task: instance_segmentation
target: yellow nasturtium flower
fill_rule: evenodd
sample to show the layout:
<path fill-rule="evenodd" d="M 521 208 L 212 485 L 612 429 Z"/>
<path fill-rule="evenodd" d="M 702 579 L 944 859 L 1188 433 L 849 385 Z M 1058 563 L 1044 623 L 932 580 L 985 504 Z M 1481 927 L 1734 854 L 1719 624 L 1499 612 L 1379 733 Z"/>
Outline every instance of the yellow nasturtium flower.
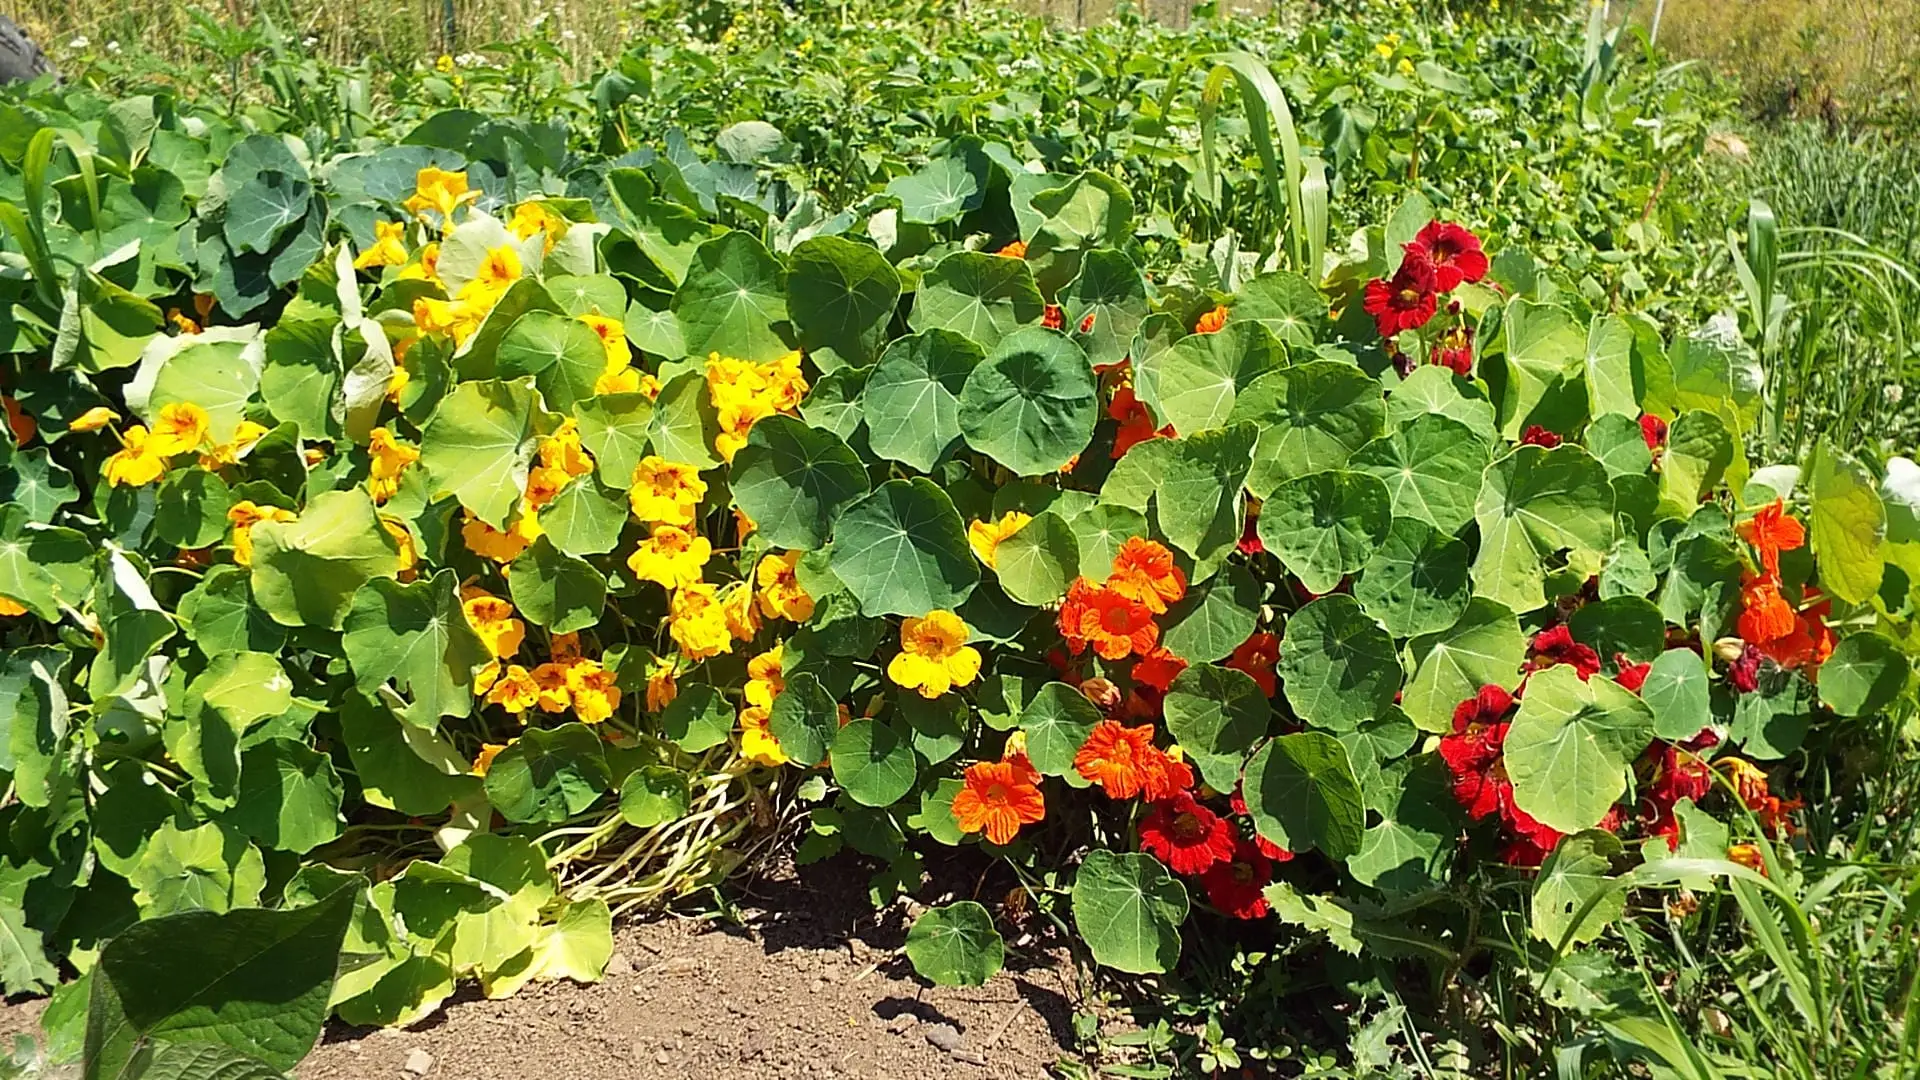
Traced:
<path fill-rule="evenodd" d="M 438 274 L 438 261 L 440 253 L 440 245 L 436 242 L 431 242 L 420 248 L 418 260 L 405 265 L 396 276 L 396 280 L 423 280 L 436 283 L 440 281 Z"/>
<path fill-rule="evenodd" d="M 375 223 L 375 242 L 360 253 L 353 263 L 355 269 L 371 269 L 404 264 L 409 257 L 405 244 L 405 223 L 380 220 Z"/>
<path fill-rule="evenodd" d="M 602 723 L 609 719 L 618 708 L 621 698 L 615 673 L 606 669 L 597 660 L 579 659 L 566 666 L 565 676 L 574 711 L 581 721 L 588 724 Z"/>
<path fill-rule="evenodd" d="M 0 596 L 0 617 L 15 617 L 26 614 L 29 610 L 24 606 L 4 596 Z"/>
<path fill-rule="evenodd" d="M 650 666 L 647 678 L 646 705 L 648 713 L 657 713 L 672 703 L 677 696 L 677 666 L 671 657 L 656 658 Z"/>
<path fill-rule="evenodd" d="M 498 705 L 511 714 L 519 715 L 534 707 L 538 700 L 539 690 L 526 667 L 513 663 L 497 676 L 487 691 L 486 703 Z"/>
<path fill-rule="evenodd" d="M 603 344 L 607 374 L 628 369 L 632 362 L 632 351 L 621 320 L 594 314 L 581 314 L 579 320 L 593 330 Z"/>
<path fill-rule="evenodd" d="M 534 511 L 524 509 L 508 531 L 497 530 L 485 521 L 468 516 L 462 526 L 461 533 L 463 542 L 471 552 L 499 563 L 510 563 L 544 532 Z"/>
<path fill-rule="evenodd" d="M 207 439 L 210 421 L 207 412 L 199 406 L 190 402 L 173 402 L 162 407 L 154 419 L 150 436 L 150 444 L 155 452 L 163 456 L 171 456 L 196 449 Z"/>
<path fill-rule="evenodd" d="M 466 173 L 462 171 L 448 171 L 430 166 L 417 171 L 416 180 L 416 193 L 405 201 L 404 206 L 409 212 L 424 218 L 429 210 L 438 214 L 444 229 L 451 229 L 453 212 L 460 204 L 478 196 L 479 192 L 470 190 Z"/>
<path fill-rule="evenodd" d="M 671 591 L 702 580 L 703 569 L 711 557 L 712 547 L 707 539 L 674 525 L 656 524 L 649 538 L 641 542 L 626 562 L 637 578 L 653 582 Z"/>
<path fill-rule="evenodd" d="M 923 618 L 906 618 L 901 629 L 902 651 L 889 662 L 887 673 L 890 679 L 904 688 L 916 690 L 927 699 L 937 698 L 953 686 L 965 686 L 977 677 L 983 664 L 980 652 L 965 644 L 970 632 L 957 614 L 936 609 Z"/>
<path fill-rule="evenodd" d="M 742 693 L 747 705 L 770 708 L 774 697 L 784 690 L 784 645 L 777 643 L 774 647 L 752 658 L 748 665 L 748 681 Z"/>
<path fill-rule="evenodd" d="M 242 420 L 236 427 L 233 438 L 227 442 L 216 445 L 201 453 L 199 461 L 202 468 L 212 471 L 237 463 L 245 452 L 268 433 L 268 428 L 252 420 Z"/>
<path fill-rule="evenodd" d="M 483 743 L 481 750 L 475 759 L 471 772 L 474 776 L 484 778 L 498 755 L 518 740 L 512 739 L 505 744 Z"/>
<path fill-rule="evenodd" d="M 707 485 L 699 476 L 699 470 L 691 465 L 668 461 L 657 455 L 649 455 L 636 465 L 629 497 L 633 514 L 642 521 L 687 526 L 692 524 L 697 508 L 707 492 Z"/>
<path fill-rule="evenodd" d="M 1018 511 L 1009 511 L 996 521 L 975 520 L 969 524 L 968 537 L 970 546 L 978 559 L 989 568 L 996 568 L 998 545 L 1028 525 L 1032 516 Z"/>
<path fill-rule="evenodd" d="M 526 240 L 537 234 L 545 233 L 544 251 L 551 252 L 557 241 L 567 231 L 568 223 L 565 218 L 540 201 L 530 201 L 519 204 L 508 223 L 508 228 L 518 239 Z"/>
<path fill-rule="evenodd" d="M 533 668 L 531 676 L 538 690 L 537 703 L 542 710 L 551 713 L 563 712 L 572 705 L 572 697 L 567 675 L 569 665 L 550 661 Z"/>
<path fill-rule="evenodd" d="M 384 503 L 397 493 L 401 476 L 406 469 L 420 458 L 420 450 L 397 439 L 387 427 L 375 427 L 369 435 L 369 451 L 371 466 L 368 482 L 369 493 L 376 504 Z"/>
<path fill-rule="evenodd" d="M 249 500 L 241 500 L 230 507 L 227 516 L 232 528 L 232 539 L 235 563 L 242 566 L 250 566 L 253 554 L 251 530 L 254 525 L 264 521 L 289 522 L 296 520 L 296 515 L 291 511 L 271 505 L 260 506 Z"/>
<path fill-rule="evenodd" d="M 791 760 L 771 733 L 769 728 L 770 709 L 753 706 L 742 710 L 740 714 L 742 755 L 757 764 L 776 768 Z"/>
<path fill-rule="evenodd" d="M 103 468 L 104 477 L 110 486 L 142 486 L 156 481 L 165 473 L 168 463 L 165 455 L 159 453 L 145 426 L 133 425 L 122 433 L 122 448 L 107 459 Z"/>
<path fill-rule="evenodd" d="M 814 600 L 798 582 L 796 568 L 801 552 L 790 551 L 782 553 L 771 553 L 763 557 L 757 565 L 755 577 L 758 588 L 758 602 L 760 613 L 767 618 L 784 618 L 804 623 L 814 612 Z"/>
<path fill-rule="evenodd" d="M 469 624 L 485 645 L 490 655 L 496 658 L 511 657 L 519 651 L 525 637 L 525 624 L 515 616 L 516 612 L 510 601 L 473 589 L 470 595 L 463 599 L 462 609 Z"/>
<path fill-rule="evenodd" d="M 522 261 L 517 250 L 507 244 L 489 250 L 477 269 L 473 278 L 461 289 L 461 298 L 471 300 L 483 296 L 488 298 L 483 306 L 489 307 L 510 287 L 521 278 L 523 271 Z"/>
<path fill-rule="evenodd" d="M 718 595 L 718 587 L 710 583 L 700 582 L 682 587 L 674 592 L 669 607 L 671 636 L 687 660 L 698 661 L 729 652 L 732 646 L 732 635 Z"/>
<path fill-rule="evenodd" d="M 740 641 L 751 641 L 758 631 L 759 621 L 755 608 L 752 588 L 746 581 L 736 581 L 725 586 L 720 590 L 719 601 L 730 633 Z"/>
<path fill-rule="evenodd" d="M 105 406 L 96 406 L 87 410 L 69 424 L 68 430 L 74 432 L 93 432 L 112 424 L 117 424 L 122 418 L 117 412 Z"/>

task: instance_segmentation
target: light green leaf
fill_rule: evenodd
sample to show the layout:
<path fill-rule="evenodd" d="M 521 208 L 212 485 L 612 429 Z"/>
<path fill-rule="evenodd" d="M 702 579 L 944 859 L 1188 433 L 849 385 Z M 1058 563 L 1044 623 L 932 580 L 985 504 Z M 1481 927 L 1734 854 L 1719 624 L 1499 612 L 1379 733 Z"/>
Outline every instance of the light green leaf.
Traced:
<path fill-rule="evenodd" d="M 869 492 L 867 472 L 859 457 L 837 436 L 791 417 L 775 415 L 754 423 L 745 446 L 736 453 L 731 472 L 733 501 L 753 520 L 760 535 L 774 547 L 809 551 L 824 545 L 841 510 Z"/>
<path fill-rule="evenodd" d="M 952 330 L 932 329 L 890 343 L 867 378 L 861 405 L 873 451 L 882 457 L 904 463 L 922 472 L 930 472 L 960 440 L 959 397 L 970 374 L 985 355 L 971 340 Z"/>
<path fill-rule="evenodd" d="M 1017 532 L 996 547 L 996 577 L 1010 598 L 1021 604 L 1041 606 L 1058 601 L 1064 596 L 1070 583 L 1080 572 L 1079 545 L 1073 528 L 1055 511 L 1046 511 L 1036 516 Z"/>
<path fill-rule="evenodd" d="M 490 659 L 486 647 L 468 623 L 460 606 L 458 574 L 444 569 L 432 578 L 405 584 L 381 577 L 368 582 L 353 596 L 351 608 L 344 621 L 343 645 L 354 672 L 357 688 L 369 695 L 391 679 L 398 689 L 413 695 L 405 715 L 410 723 L 427 730 L 438 727 L 441 716 L 465 716 L 471 711 L 473 672 Z"/>
<path fill-rule="evenodd" d="M 1029 759 L 1037 770 L 1048 776 L 1066 776 L 1073 772 L 1073 759 L 1101 718 L 1100 710 L 1074 687 L 1062 682 L 1049 682 L 1041 686 L 1030 702 L 1019 711 L 1017 723 L 1027 736 Z"/>
<path fill-rule="evenodd" d="M 1908 658 L 1891 639 L 1877 632 L 1859 632 L 1843 638 L 1820 668 L 1818 687 L 1821 702 L 1840 716 L 1858 717 L 1874 715 L 1893 702 L 1907 682 L 1911 666 Z"/>
<path fill-rule="evenodd" d="M 1386 484 L 1394 517 L 1419 520 L 1446 534 L 1457 534 L 1472 519 L 1483 472 L 1489 460 L 1487 444 L 1469 427 L 1444 415 L 1426 412 L 1407 421 L 1390 436 L 1378 439 L 1354 452 L 1348 467 L 1374 476 Z"/>
<path fill-rule="evenodd" d="M 1627 765 L 1645 748 L 1653 733 L 1652 713 L 1642 699 L 1600 675 L 1583 681 L 1571 665 L 1559 665 L 1534 674 L 1506 738 L 1504 760 L 1514 786 L 1514 803 L 1540 822 L 1564 833 L 1575 833 L 1595 826 L 1626 790 Z"/>
<path fill-rule="evenodd" d="M 982 986 L 1001 968 L 1004 961 L 1004 944 L 986 908 L 975 901 L 960 901 L 948 905 L 928 909 L 916 919 L 906 938 L 905 951 L 916 972 L 938 986 Z"/>
<path fill-rule="evenodd" d="M 1264 500 L 1282 482 L 1312 473 L 1346 466 L 1351 454 L 1383 433 L 1387 411 L 1380 384 L 1352 364 L 1327 360 L 1311 360 L 1261 376 L 1237 395 L 1229 421 L 1253 421 L 1261 431 L 1247 488 Z"/>
<path fill-rule="evenodd" d="M 1367 473 L 1333 470 L 1296 477 L 1279 484 L 1262 506 L 1258 526 L 1260 540 L 1311 593 L 1332 593 L 1344 576 L 1360 571 L 1387 536 L 1392 523 L 1391 501 L 1384 483 Z"/>
<path fill-rule="evenodd" d="M 857 599 L 864 614 L 922 616 L 935 609 L 953 610 L 966 600 L 978 583 L 979 572 L 959 516 L 947 494 L 927 478 L 890 480 L 848 507 L 836 523 L 830 558 L 831 569 Z"/>
<path fill-rule="evenodd" d="M 645 455 L 654 412 L 654 403 L 643 392 L 596 395 L 576 402 L 574 409 L 582 445 L 594 458 L 599 479 L 610 487 L 623 490 L 631 485 L 634 469 Z"/>
<path fill-rule="evenodd" d="M 1099 411 L 1095 382 L 1086 355 L 1063 334 L 1038 327 L 1025 327 L 1005 334 L 968 376 L 958 400 L 958 424 L 968 444 L 1023 477 L 1056 472 L 1088 446 Z"/>
<path fill-rule="evenodd" d="M 866 718 L 857 718 L 840 729 L 834 738 L 829 755 L 833 776 L 852 800 L 864 806 L 887 807 L 899 801 L 912 789 L 918 770 L 916 755 L 909 741 L 891 726 Z"/>
<path fill-rule="evenodd" d="M 1424 732 L 1450 733 L 1454 708 L 1487 684 L 1507 688 L 1517 683 L 1520 666 L 1526 657 L 1527 643 L 1512 612 L 1496 602 L 1476 597 L 1451 629 L 1413 639 L 1408 648 L 1418 665 L 1401 701 L 1408 716 Z"/>
<path fill-rule="evenodd" d="M 1623 853 L 1620 840 L 1612 834 L 1598 830 L 1587 830 L 1563 839 L 1541 867 L 1532 895 L 1530 931 L 1533 937 L 1558 947 L 1597 940 L 1625 911 L 1626 891 L 1614 887 L 1611 878 L 1612 861 Z M 1580 910 L 1596 895 L 1600 899 L 1582 915 Z"/>
<path fill-rule="evenodd" d="M 1403 676 L 1390 635 L 1364 613 L 1354 597 L 1339 594 L 1321 597 L 1288 618 L 1276 673 L 1280 676 L 1287 700 L 1302 721 L 1341 733 L 1382 715 L 1399 690 Z"/>
<path fill-rule="evenodd" d="M 1584 375 L 1587 351 L 1586 335 L 1563 308 L 1514 296 L 1503 311 L 1502 328 L 1504 334 L 1506 381 L 1500 405 L 1501 435 L 1516 440 L 1528 426 L 1539 425 L 1553 432 L 1570 433 L 1584 428 L 1588 418 L 1588 393 Z"/>
<path fill-rule="evenodd" d="M 681 688 L 675 699 L 660 712 L 660 721 L 663 733 L 688 753 L 699 753 L 725 742 L 731 735 L 735 719 L 734 711 L 717 689 L 704 683 Z"/>
<path fill-rule="evenodd" d="M 669 766 L 646 766 L 629 774 L 622 783 L 619 795 L 619 809 L 622 819 L 636 828 L 650 829 L 679 820 L 687 814 L 691 803 L 691 794 L 686 774 Z"/>
<path fill-rule="evenodd" d="M 897 306 L 901 291 L 900 277 L 879 250 L 837 236 L 816 236 L 797 245 L 789 256 L 787 287 L 792 318 L 801 348 L 811 355 L 827 349 L 843 363 L 860 368 L 872 363 L 886 341 L 887 326 Z"/>
<path fill-rule="evenodd" d="M 513 603 L 530 621 L 557 634 L 589 629 L 599 623 L 605 606 L 607 579 L 589 562 L 559 551 L 548 537 L 543 535 L 535 540 L 511 565 L 508 579 Z"/>
<path fill-rule="evenodd" d="M 1209 663 L 1224 658 L 1254 633 L 1259 619 L 1262 597 L 1262 586 L 1245 568 L 1230 564 L 1223 573 L 1192 589 L 1184 599 L 1171 607 L 1163 621 L 1162 644 L 1177 656 L 1191 663 Z"/>
<path fill-rule="evenodd" d="M 1229 321 L 1219 333 L 1183 337 L 1169 348 L 1135 359 L 1137 393 L 1161 424 L 1171 424 L 1180 435 L 1223 426 L 1235 419 L 1249 418 L 1237 409 L 1237 401 L 1262 376 L 1280 369 L 1286 364 L 1286 349 L 1263 323 Z"/>
<path fill-rule="evenodd" d="M 571 411 L 576 403 L 592 400 L 597 379 L 606 368 L 606 348 L 595 331 L 579 319 L 560 313 L 537 310 L 520 315 L 508 328 L 499 341 L 495 357 L 495 375 L 502 380 L 517 380 L 532 375 L 547 408 L 563 412 Z"/>
<path fill-rule="evenodd" d="M 1454 625 L 1471 600 L 1468 547 L 1457 537 L 1439 532 L 1424 521 L 1396 516 L 1386 539 L 1367 561 L 1351 591 L 1363 610 L 1396 638 L 1435 633 Z"/>
<path fill-rule="evenodd" d="M 508 821 L 541 824 L 558 824 L 590 807 L 611 782 L 602 744 L 592 729 L 578 722 L 550 729 L 530 728 L 495 758 L 483 782 L 489 801 Z"/>
<path fill-rule="evenodd" d="M 1016 328 L 1040 322 L 1044 304 L 1025 260 L 960 250 L 944 257 L 920 281 L 908 323 L 913 330 L 947 329 L 955 331 L 988 350 Z"/>
<path fill-rule="evenodd" d="M 1702 496 L 1718 485 L 1735 454 L 1734 439 L 1721 417 L 1711 412 L 1692 410 L 1681 414 L 1670 425 L 1668 441 L 1661 460 L 1660 479 L 1661 512 L 1665 515 L 1685 519 L 1698 507 Z"/>
<path fill-rule="evenodd" d="M 672 310 L 681 327 L 687 354 L 702 359 L 712 353 L 754 363 L 770 362 L 790 350 L 786 274 L 777 259 L 750 233 L 728 232 L 699 246 L 673 299 Z"/>
<path fill-rule="evenodd" d="M 1163 704 L 1167 729 L 1190 758 L 1209 786 L 1221 791 L 1231 791 L 1237 783 L 1247 755 L 1259 739 L 1265 736 L 1272 716 L 1272 704 L 1250 676 L 1241 671 L 1204 664 L 1187 667 L 1173 681 Z"/>
<path fill-rule="evenodd" d="M 1810 482 L 1809 542 L 1818 566 L 1819 583 L 1825 590 L 1852 604 L 1866 603 L 1878 590 L 1885 570 L 1883 546 L 1886 529 L 1886 513 L 1871 474 L 1850 456 L 1835 450 L 1823 441 L 1815 449 Z"/>
<path fill-rule="evenodd" d="M 812 671 L 797 671 L 788 676 L 783 689 L 774 697 L 768 721 L 768 730 L 791 759 L 805 766 L 826 761 L 840 727 L 838 711 L 834 698 Z"/>
<path fill-rule="evenodd" d="M 1241 489 L 1253 456 L 1257 436 L 1252 424 L 1241 423 L 1229 428 L 1195 432 L 1170 442 L 1154 485 L 1153 504 L 1156 518 L 1167 540 L 1197 561 L 1194 577 L 1205 579 L 1239 540 L 1243 530 Z"/>
<path fill-rule="evenodd" d="M 339 837 L 343 821 L 340 813 L 344 787 L 327 756 L 291 739 L 268 739 L 249 748 L 242 754 L 240 779 L 234 807 L 222 819 L 270 849 L 302 854 Z"/>
<path fill-rule="evenodd" d="M 1614 539 L 1613 496 L 1604 468 L 1581 448 L 1568 444 L 1552 450 L 1525 444 L 1486 468 L 1475 513 L 1480 529 L 1480 549 L 1473 568 L 1476 595 L 1497 601 L 1517 612 L 1534 610 L 1546 604 L 1543 582 L 1551 559 L 1564 550 L 1570 560 L 1582 560 L 1596 569 Z"/>
<path fill-rule="evenodd" d="M 1651 713 L 1653 735 L 1673 742 L 1691 739 L 1712 722 L 1709 673 L 1699 654 L 1687 648 L 1665 650 L 1653 660 L 1640 692 Z"/>
<path fill-rule="evenodd" d="M 1180 954 L 1179 928 L 1190 911 L 1186 888 L 1150 855 L 1093 850 L 1086 855 L 1075 875 L 1071 900 L 1075 927 L 1086 942 L 1097 964 L 1138 975 L 1171 971 Z"/>
<path fill-rule="evenodd" d="M 477 518 L 503 531 L 517 510 L 540 439 L 559 427 L 559 417 L 545 409 L 529 378 L 514 382 L 496 380 L 463 382 L 442 399 L 422 432 L 420 464 L 430 481 L 433 500 L 451 493 Z M 624 487 L 630 476 L 617 480 Z"/>

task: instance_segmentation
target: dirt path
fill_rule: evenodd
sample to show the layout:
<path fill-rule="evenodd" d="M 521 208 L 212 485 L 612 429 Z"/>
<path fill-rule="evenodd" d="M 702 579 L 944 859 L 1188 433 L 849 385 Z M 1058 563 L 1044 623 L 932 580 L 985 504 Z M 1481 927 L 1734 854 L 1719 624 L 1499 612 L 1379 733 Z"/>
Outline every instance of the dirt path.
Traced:
<path fill-rule="evenodd" d="M 764 886 L 772 891 L 743 901 L 744 927 L 666 918 L 624 926 L 616 931 L 616 957 L 603 983 L 537 985 L 508 1000 L 486 1001 L 469 991 L 416 1030 L 355 1030 L 333 1026 L 295 1074 L 297 1080 L 730 1080 L 744 1077 L 875 1080 L 1024 1080 L 1039 1077 L 1070 1042 L 1069 977 L 1065 968 L 1045 965 L 1003 972 L 981 988 L 943 989 L 923 985 L 896 951 L 904 938 L 907 914 L 899 905 L 877 917 L 859 893 L 865 875 L 837 864 Z"/>

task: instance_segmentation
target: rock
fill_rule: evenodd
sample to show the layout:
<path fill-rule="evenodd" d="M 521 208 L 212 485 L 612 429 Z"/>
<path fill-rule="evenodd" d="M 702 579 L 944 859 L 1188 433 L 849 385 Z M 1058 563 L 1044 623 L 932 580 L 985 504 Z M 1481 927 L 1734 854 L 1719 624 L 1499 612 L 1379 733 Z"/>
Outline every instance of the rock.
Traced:
<path fill-rule="evenodd" d="M 654 1058 L 654 1062 L 659 1065 L 664 1066 L 670 1064 L 673 1060 L 671 1054 L 664 1049 L 655 1053 Z"/>
<path fill-rule="evenodd" d="M 623 953 L 615 952 L 610 958 L 605 970 L 605 975 L 611 977 L 617 977 L 629 975 L 633 970 L 632 962 Z"/>
<path fill-rule="evenodd" d="M 423 1049 L 415 1047 L 409 1050 L 403 1066 L 405 1072 L 415 1076 L 426 1076 L 432 1071 L 435 1061 L 432 1055 Z"/>
<path fill-rule="evenodd" d="M 928 1043 L 948 1054 L 955 1054 L 962 1046 L 962 1035 L 952 1026 L 945 1023 L 934 1023 L 926 1026 L 923 1034 Z"/>
<path fill-rule="evenodd" d="M 919 1022 L 919 1017 L 912 1012 L 902 1012 L 890 1020 L 887 1025 L 887 1030 L 896 1035 L 904 1033 Z"/>

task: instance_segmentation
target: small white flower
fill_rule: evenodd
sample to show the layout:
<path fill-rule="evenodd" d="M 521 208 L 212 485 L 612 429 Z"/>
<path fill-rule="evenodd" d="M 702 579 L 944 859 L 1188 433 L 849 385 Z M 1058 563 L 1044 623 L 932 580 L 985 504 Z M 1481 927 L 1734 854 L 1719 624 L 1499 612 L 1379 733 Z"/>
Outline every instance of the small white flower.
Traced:
<path fill-rule="evenodd" d="M 67 45 L 68 49 L 75 51 L 83 50 L 89 46 L 90 42 L 88 38 L 84 35 L 79 35 L 70 40 Z"/>
<path fill-rule="evenodd" d="M 1472 122 L 1478 124 L 1490 124 L 1499 120 L 1499 111 L 1490 107 L 1481 106 L 1473 108 L 1468 111 L 1468 119 Z"/>
<path fill-rule="evenodd" d="M 1656 130 L 1662 127 L 1663 122 L 1661 118 L 1657 117 L 1637 117 L 1632 120 L 1632 124 L 1636 127 L 1645 129 Z"/>
<path fill-rule="evenodd" d="M 1897 383 L 1890 383 L 1884 387 L 1883 392 L 1886 399 L 1890 404 L 1899 404 L 1904 398 L 1904 389 L 1902 385 Z"/>
<path fill-rule="evenodd" d="M 562 40 L 571 42 L 576 39 L 577 35 L 575 31 L 569 28 L 561 31 L 560 36 Z"/>
<path fill-rule="evenodd" d="M 116 40 L 107 42 L 106 49 L 107 53 L 111 55 L 116 55 L 120 53 L 122 48 L 121 44 Z"/>

